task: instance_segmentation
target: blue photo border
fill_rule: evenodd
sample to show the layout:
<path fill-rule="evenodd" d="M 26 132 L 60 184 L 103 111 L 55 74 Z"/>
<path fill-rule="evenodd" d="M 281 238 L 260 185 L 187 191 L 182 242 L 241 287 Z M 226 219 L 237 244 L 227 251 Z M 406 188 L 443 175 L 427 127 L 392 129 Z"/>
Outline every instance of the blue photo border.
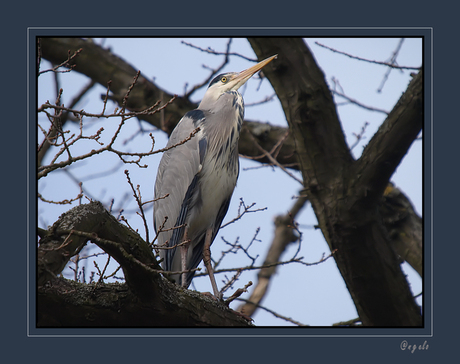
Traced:
<path fill-rule="evenodd" d="M 372 27 L 366 28 L 334 27 L 330 28 L 322 27 L 254 28 L 227 27 L 204 28 L 197 27 L 177 28 L 167 27 L 109 28 L 71 27 L 30 27 L 27 32 L 28 46 L 28 164 L 28 229 L 29 233 L 28 254 L 28 335 L 47 337 L 91 337 L 97 336 L 112 337 L 324 337 L 429 337 L 433 336 L 432 293 L 432 259 L 433 255 L 432 236 L 432 172 L 433 168 L 432 145 L 433 116 L 432 111 L 432 71 L 433 30 L 429 28 L 400 28 Z M 141 329 L 129 328 L 73 329 L 69 328 L 61 329 L 40 328 L 35 327 L 35 259 L 35 246 L 36 216 L 35 199 L 30 196 L 36 196 L 35 167 L 36 114 L 36 86 L 35 81 L 36 39 L 43 36 L 94 37 L 171 37 L 176 36 L 199 37 L 240 37 L 245 36 L 320 37 L 422 37 L 424 41 L 424 86 L 425 96 L 424 155 L 424 245 L 425 252 L 424 269 L 424 328 L 335 328 L 331 327 L 311 328 L 264 327 L 247 329 L 227 328 L 157 328 Z"/>
<path fill-rule="evenodd" d="M 83 361 L 135 362 L 161 360 L 194 362 L 208 360 L 223 362 L 236 361 L 252 361 L 272 363 L 343 360 L 386 362 L 390 360 L 416 360 L 423 363 L 437 361 L 440 356 L 449 357 L 455 354 L 457 347 L 455 317 L 457 304 L 455 294 L 457 245 L 456 179 L 453 175 L 460 125 L 456 120 L 455 80 L 457 65 L 456 51 L 457 13 L 451 8 L 435 3 L 430 5 L 393 2 L 369 5 L 365 3 L 332 1 L 317 3 L 306 2 L 265 4 L 215 3 L 211 4 L 181 3 L 93 2 L 83 0 L 78 3 L 9 3 L 4 12 L 3 56 L 1 60 L 4 71 L 4 88 L 8 105 L 3 114 L 4 177 L 2 181 L 8 225 L 4 235 L 1 264 L 4 280 L 2 307 L 2 345 L 4 357 L 18 362 L 37 361 L 76 363 Z M 153 31 L 162 36 L 173 33 L 190 36 L 234 35 L 271 36 L 278 35 L 295 36 L 304 30 L 322 36 L 339 30 L 343 35 L 361 31 L 410 31 L 414 35 L 427 32 L 430 38 L 430 54 L 425 59 L 425 72 L 431 71 L 430 77 L 425 73 L 425 89 L 432 93 L 425 97 L 425 110 L 431 122 L 424 127 L 424 158 L 425 177 L 424 194 L 425 272 L 430 272 L 425 281 L 425 290 L 436 282 L 436 288 L 424 302 L 425 324 L 430 324 L 429 333 L 419 336 L 410 330 L 397 337 L 348 337 L 329 335 L 329 328 L 316 331 L 320 337 L 291 337 L 276 329 L 277 336 L 202 337 L 198 334 L 191 337 L 144 337 L 145 332 L 119 337 L 104 336 L 111 333 L 104 330 L 96 330 L 93 335 L 80 331 L 41 332 L 39 336 L 30 327 L 30 294 L 26 286 L 30 280 L 30 250 L 35 248 L 36 237 L 30 229 L 36 214 L 31 202 L 35 200 L 34 178 L 36 171 L 30 162 L 35 149 L 35 128 L 30 127 L 30 113 L 34 106 L 30 93 L 29 74 L 33 64 L 30 37 L 46 31 L 50 35 L 70 36 L 85 29 L 94 35 L 96 29 L 101 34 L 120 35 L 126 31 Z M 188 25 L 188 28 L 155 27 L 137 27 L 151 24 L 162 25 Z M 217 24 L 236 24 L 227 28 L 205 27 Z M 436 93 L 433 92 L 433 72 L 436 76 Z M 352 25 L 340 27 L 320 27 L 320 25 L 332 25 Z M 284 27 L 307 24 L 312 27 Z"/>

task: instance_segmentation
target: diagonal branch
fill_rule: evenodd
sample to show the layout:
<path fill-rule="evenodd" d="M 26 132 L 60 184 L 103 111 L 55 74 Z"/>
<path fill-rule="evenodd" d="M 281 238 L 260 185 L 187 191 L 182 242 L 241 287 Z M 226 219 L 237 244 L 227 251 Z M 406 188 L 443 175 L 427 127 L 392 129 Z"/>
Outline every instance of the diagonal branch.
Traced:
<path fill-rule="evenodd" d="M 137 72 L 132 66 L 106 49 L 88 40 L 77 38 L 42 38 L 40 44 L 42 57 L 55 64 L 59 64 L 68 58 L 68 51 L 82 50 L 77 59 L 68 62 L 75 65 L 73 71 L 83 74 L 105 87 L 111 79 L 110 90 L 112 94 L 110 98 L 122 105 L 124 96 Z M 126 106 L 131 111 L 145 110 L 159 101 L 164 103 L 174 96 L 163 90 L 140 74 L 136 87 L 132 91 Z M 160 113 L 153 115 L 136 115 L 138 119 L 145 121 L 169 134 L 185 113 L 198 107 L 186 97 L 178 97 L 175 101 Z M 271 150 L 287 131 L 287 128 L 273 126 L 269 124 L 246 120 L 244 124 L 265 150 Z M 276 159 L 281 165 L 290 165 L 290 168 L 298 169 L 296 162 L 294 140 L 292 136 L 288 136 L 281 147 Z M 256 156 L 260 154 L 247 135 L 241 135 L 239 145 L 239 153 L 246 156 Z M 270 163 L 267 158 L 257 159 L 261 163 Z"/>
<path fill-rule="evenodd" d="M 367 204 L 374 203 L 380 199 L 391 177 L 399 164 L 422 129 L 423 121 L 423 75 L 421 70 L 411 82 L 407 89 L 381 126 L 365 148 L 361 156 L 354 166 L 353 173 L 360 176 L 358 182 L 354 188 L 361 191 L 365 186 L 372 186 L 372 190 L 367 190 L 365 198 L 361 194 L 357 194 Z"/>
<path fill-rule="evenodd" d="M 369 144 L 368 149 L 362 159 L 355 162 L 346 144 L 334 103 L 323 74 L 303 40 L 295 38 L 248 38 L 259 59 L 274 53 L 280 55 L 277 61 L 263 69 L 278 95 L 295 141 L 306 193 L 317 217 L 319 226 L 331 250 L 336 251 L 334 258 L 354 302 L 360 318 L 365 326 L 422 326 L 422 319 L 419 307 L 414 299 L 406 278 L 401 270 L 400 263 L 390 244 L 388 232 L 385 228 L 379 210 L 384 189 L 396 167 L 421 128 L 421 94 L 411 88 L 401 99 L 377 134 Z M 421 75 L 414 79 L 412 86 L 421 81 Z M 391 148 L 392 141 L 397 148 Z"/>
<path fill-rule="evenodd" d="M 253 316 L 268 291 L 269 286 L 271 279 L 275 273 L 282 254 L 291 243 L 300 239 L 294 232 L 295 220 L 296 217 L 307 201 L 306 196 L 301 194 L 292 207 L 290 211 L 286 214 L 275 218 L 275 230 L 273 239 L 263 264 L 263 267 L 258 274 L 258 280 L 253 289 L 250 297 L 245 304 L 241 305 L 237 310 L 248 316 Z"/>
<path fill-rule="evenodd" d="M 155 285 L 149 285 L 146 279 L 140 281 L 135 278 L 145 275 L 145 266 L 161 270 L 151 250 L 137 233 L 120 224 L 99 202 L 92 202 L 89 204 L 77 206 L 62 215 L 40 242 L 38 253 L 38 285 L 42 286 L 48 281 L 58 275 L 66 265 L 69 259 L 80 251 L 86 243 L 90 240 L 112 256 L 122 266 L 127 283 L 134 292 L 144 292 L 150 295 L 154 292 Z"/>
<path fill-rule="evenodd" d="M 77 206 L 62 215 L 40 241 L 37 254 L 38 275 L 37 304 L 37 327 L 143 327 L 188 326 L 252 326 L 247 320 L 222 304 L 195 292 L 187 291 L 163 278 L 158 274 L 161 270 L 150 247 L 138 234 L 120 223 L 98 202 L 92 202 L 86 205 Z M 79 252 L 89 239 L 121 264 L 127 284 L 97 282 L 93 285 L 79 283 L 56 277 L 71 257 Z"/>

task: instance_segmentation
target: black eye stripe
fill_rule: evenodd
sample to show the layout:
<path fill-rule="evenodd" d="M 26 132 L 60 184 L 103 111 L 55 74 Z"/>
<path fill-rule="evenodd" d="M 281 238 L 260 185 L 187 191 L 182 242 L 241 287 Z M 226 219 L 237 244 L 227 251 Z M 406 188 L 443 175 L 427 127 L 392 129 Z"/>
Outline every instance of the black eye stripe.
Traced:
<path fill-rule="evenodd" d="M 229 81 L 229 77 L 225 74 L 219 74 L 221 75 L 217 75 L 210 83 L 208 87 L 210 87 L 215 84 L 219 82 L 226 83 Z"/>

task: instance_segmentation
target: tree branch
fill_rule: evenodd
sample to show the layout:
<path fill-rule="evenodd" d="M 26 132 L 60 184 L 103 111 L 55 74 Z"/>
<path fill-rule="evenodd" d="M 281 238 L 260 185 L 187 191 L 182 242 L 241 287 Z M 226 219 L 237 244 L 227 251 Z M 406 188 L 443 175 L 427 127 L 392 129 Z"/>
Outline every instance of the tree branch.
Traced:
<path fill-rule="evenodd" d="M 296 201 L 289 212 L 284 215 L 277 216 L 274 223 L 275 227 L 274 237 L 271 244 L 264 261 L 263 266 L 268 266 L 261 269 L 258 274 L 258 280 L 252 290 L 251 296 L 247 299 L 246 303 L 240 306 L 237 310 L 248 316 L 253 316 L 266 294 L 272 277 L 275 273 L 282 254 L 290 243 L 297 241 L 300 238 L 294 232 L 295 224 L 294 220 L 299 212 L 307 201 L 306 195 L 301 195 Z"/>
<path fill-rule="evenodd" d="M 80 205 L 63 214 L 40 242 L 38 250 L 38 267 L 37 326 L 42 327 L 64 326 L 69 327 L 111 327 L 206 326 L 250 326 L 248 321 L 224 305 L 195 292 L 188 291 L 170 282 L 159 274 L 161 270 L 150 247 L 138 234 L 116 221 L 115 217 L 108 213 L 99 202 L 92 202 L 86 205 Z M 122 267 L 127 284 L 105 284 L 101 282 L 88 285 L 74 282 L 61 278 L 55 278 L 74 254 L 78 253 L 89 239 L 116 260 Z"/>
<path fill-rule="evenodd" d="M 41 49 L 42 57 L 53 63 L 58 64 L 67 59 L 69 50 L 73 52 L 81 48 L 82 50 L 77 57 L 67 63 L 74 66 L 73 70 L 83 74 L 105 87 L 110 79 L 111 81 L 110 90 L 113 94 L 111 98 L 122 105 L 124 96 L 137 72 L 133 67 L 107 49 L 103 48 L 89 40 L 77 38 L 41 38 Z M 161 89 L 149 80 L 141 75 L 132 92 L 126 106 L 130 110 L 135 111 L 144 110 L 160 100 L 163 104 L 174 96 Z M 174 103 L 167 107 L 162 114 L 150 115 L 137 115 L 138 119 L 143 120 L 164 131 L 169 135 L 185 113 L 197 107 L 198 105 L 183 97 L 177 97 Z M 270 150 L 285 134 L 287 129 L 253 121 L 245 120 L 244 124 L 265 150 Z M 297 169 L 295 165 L 296 159 L 293 153 L 294 149 L 293 138 L 289 135 L 284 142 L 277 156 L 277 161 L 283 165 L 288 165 L 292 168 Z M 241 134 L 239 145 L 239 153 L 246 156 L 256 156 L 260 154 L 248 135 Z M 261 163 L 271 163 L 267 158 L 257 160 Z"/>
<path fill-rule="evenodd" d="M 395 107 L 388 119 L 392 119 L 390 131 L 380 128 L 386 135 L 382 137 L 377 135 L 362 160 L 355 162 L 346 144 L 331 93 L 327 86 L 323 74 L 303 40 L 299 38 L 249 38 L 252 47 L 260 59 L 273 54 L 279 54 L 277 61 L 264 68 L 264 72 L 278 95 L 294 138 L 307 196 L 311 203 L 321 229 L 331 251 L 337 251 L 334 257 L 364 325 L 369 326 L 422 326 L 421 314 L 399 265 L 399 261 L 391 247 L 388 232 L 385 228 L 379 210 L 384 189 L 391 175 L 410 144 L 409 137 L 416 138 L 415 128 L 409 127 L 410 131 L 404 136 L 395 135 L 406 124 L 420 126 L 421 114 L 418 94 L 410 90 Z M 398 150 L 384 152 L 382 146 L 390 143 L 389 133 L 395 137 Z M 386 159 L 394 157 L 387 167 L 378 153 L 385 153 Z M 373 165 L 366 164 L 367 156 L 374 156 Z M 374 174 L 378 175 L 383 181 L 377 179 Z M 385 171 L 377 171 L 380 166 Z M 404 116 L 411 120 L 403 121 Z"/>
<path fill-rule="evenodd" d="M 380 209 L 384 224 L 390 236 L 393 249 L 401 259 L 407 262 L 423 279 L 423 247 L 422 218 L 418 216 L 408 198 L 397 188 L 390 183 L 385 190 Z"/>
<path fill-rule="evenodd" d="M 372 186 L 372 190 L 365 190 L 365 198 L 361 192 L 354 195 L 363 202 L 370 205 L 380 199 L 391 177 L 399 164 L 422 129 L 423 121 L 423 76 L 421 70 L 414 78 L 389 115 L 364 149 L 361 156 L 355 165 L 354 169 L 354 173 L 359 176 L 358 183 L 354 188 L 358 191 L 366 187 Z"/>
<path fill-rule="evenodd" d="M 384 62 L 366 59 L 364 58 L 349 54 L 345 52 L 337 50 L 317 42 L 314 43 L 319 46 L 327 49 L 335 53 L 338 53 L 346 56 L 350 58 L 369 63 L 373 63 L 378 65 L 382 65 L 388 67 L 396 69 L 400 69 L 419 70 L 420 68 L 421 67 L 405 66 L 400 66 L 396 64 L 389 62 Z"/>

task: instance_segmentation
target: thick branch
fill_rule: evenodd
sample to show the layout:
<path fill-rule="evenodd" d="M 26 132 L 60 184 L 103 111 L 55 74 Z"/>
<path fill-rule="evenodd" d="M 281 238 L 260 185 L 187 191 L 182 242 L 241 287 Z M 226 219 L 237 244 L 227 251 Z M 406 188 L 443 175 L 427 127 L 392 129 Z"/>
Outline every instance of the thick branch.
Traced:
<path fill-rule="evenodd" d="M 322 73 L 305 43 L 300 39 L 260 38 L 249 38 L 250 43 L 260 59 L 273 54 L 279 54 L 278 60 L 265 67 L 264 72 L 274 88 L 281 102 L 292 133 L 295 139 L 296 150 L 308 197 L 311 202 L 324 236 L 332 251 L 338 250 L 334 256 L 338 266 L 353 299 L 363 325 L 374 326 L 420 326 L 422 322 L 419 308 L 416 304 L 404 275 L 399 267 L 399 261 L 391 247 L 388 233 L 384 226 L 379 210 L 383 189 L 380 185 L 369 185 L 374 179 L 367 178 L 368 184 L 361 184 L 361 175 L 356 173 L 355 165 L 359 165 L 352 158 L 345 141 L 333 100 Z M 376 198 L 368 198 L 367 191 L 380 189 L 381 194 Z M 407 116 L 419 118 L 420 112 L 410 112 Z M 372 175 L 373 166 L 360 173 Z M 386 175 L 385 187 L 392 173 Z"/>
<path fill-rule="evenodd" d="M 55 64 L 59 64 L 68 58 L 69 49 L 72 53 L 82 47 L 80 54 L 69 64 L 75 64 L 74 70 L 87 76 L 104 87 L 111 80 L 110 90 L 113 94 L 112 98 L 121 105 L 123 97 L 137 72 L 134 68 L 122 59 L 113 54 L 109 49 L 105 49 L 89 40 L 77 38 L 41 38 L 42 57 Z M 128 100 L 127 109 L 134 111 L 143 110 L 161 100 L 162 105 L 174 96 L 169 94 L 141 75 Z M 188 99 L 183 97 L 178 98 L 160 114 L 139 116 L 139 118 L 170 134 L 175 126 L 185 113 L 197 107 L 197 104 L 193 103 Z M 271 150 L 285 134 L 287 129 L 253 121 L 246 120 L 244 124 L 265 150 Z M 297 169 L 295 156 L 293 154 L 294 149 L 293 138 L 288 135 L 279 151 L 277 158 L 278 162 Z M 249 136 L 242 133 L 239 144 L 239 153 L 245 156 L 252 157 L 260 156 L 260 152 L 254 146 Z M 268 158 L 264 157 L 256 160 L 262 163 L 269 163 Z"/>
<path fill-rule="evenodd" d="M 355 196 L 370 205 L 375 204 L 381 197 L 391 177 L 399 164 L 422 129 L 423 121 L 423 75 L 421 70 L 414 78 L 398 102 L 365 148 L 360 158 L 355 165 L 356 176 L 359 176 L 358 182 L 354 188 L 358 191 Z M 364 198 L 362 193 L 358 193 L 365 187 L 372 186 L 372 190 L 367 189 Z"/>
<path fill-rule="evenodd" d="M 213 326 L 242 327 L 253 326 L 247 320 L 224 305 L 197 292 L 180 289 L 175 284 L 163 279 L 159 282 L 159 288 L 160 295 L 149 300 L 142 300 L 130 290 L 126 284 L 111 283 L 85 284 L 58 278 L 50 281 L 44 286 L 39 288 L 37 294 L 37 327 L 192 327 Z"/>
<path fill-rule="evenodd" d="M 423 246 L 422 223 L 422 218 L 418 216 L 408 198 L 397 188 L 390 183 L 385 190 L 380 210 L 384 224 L 389 234 L 393 250 L 397 253 L 400 258 L 410 264 L 415 271 L 423 278 Z"/>
<path fill-rule="evenodd" d="M 38 274 L 37 325 L 41 327 L 63 326 L 70 327 L 95 327 L 99 326 L 112 327 L 205 326 L 249 326 L 248 321 L 221 303 L 195 292 L 187 291 L 163 278 L 159 273 L 161 269 L 147 243 L 142 240 L 139 235 L 116 221 L 114 217 L 107 212 L 99 202 L 78 206 L 63 214 L 41 241 L 38 250 Z M 100 283 L 89 285 L 73 282 L 60 278 L 54 278 L 63 268 L 70 257 L 78 252 L 89 239 L 114 258 L 123 268 L 126 284 L 104 284 Z"/>
<path fill-rule="evenodd" d="M 300 170 L 310 177 L 303 180 L 315 189 L 322 180 L 330 181 L 345 174 L 352 161 L 352 156 L 347 146 L 331 93 L 324 79 L 324 75 L 316 64 L 314 59 L 301 38 L 286 38 L 282 39 L 266 38 L 262 40 L 258 38 L 248 38 L 260 60 L 267 55 L 278 54 L 278 59 L 264 68 L 265 75 L 273 75 L 269 79 L 280 101 L 290 128 L 290 133 L 295 137 L 295 149 L 300 166 Z M 330 166 L 335 168 L 321 168 L 321 176 L 316 176 L 318 170 L 314 170 L 317 165 Z M 304 147 L 308 145 L 308 151 Z M 295 125 L 295 130 L 291 127 Z"/>
<path fill-rule="evenodd" d="M 159 273 L 151 274 L 151 279 L 141 283 L 138 278 L 153 272 L 148 269 L 161 270 L 151 250 L 139 235 L 118 222 L 99 202 L 92 202 L 88 204 L 77 206 L 62 215 L 50 230 L 47 236 L 40 240 L 38 252 L 38 285 L 41 286 L 61 272 L 70 258 L 81 250 L 89 239 L 114 258 L 122 266 L 127 283 L 132 290 L 145 296 L 150 296 L 157 285 L 149 281 L 159 279 Z"/>
<path fill-rule="evenodd" d="M 121 106 L 124 96 L 137 72 L 133 67 L 107 49 L 103 48 L 91 41 L 78 38 L 41 38 L 41 45 L 42 57 L 55 64 L 60 63 L 67 58 L 68 51 L 73 52 L 79 49 L 83 50 L 69 65 L 75 65 L 74 70 L 87 76 L 104 87 L 111 81 L 110 89 L 113 97 Z M 133 111 L 143 110 L 154 104 L 160 99 L 163 103 L 171 99 L 173 95 L 166 93 L 141 75 L 128 100 L 127 108 Z M 183 110 L 189 111 L 196 106 L 188 100 L 179 97 L 175 103 L 169 106 L 165 120 L 164 129 L 170 132 L 183 115 Z M 160 114 L 159 115 L 145 116 L 145 120 L 162 129 Z"/>

